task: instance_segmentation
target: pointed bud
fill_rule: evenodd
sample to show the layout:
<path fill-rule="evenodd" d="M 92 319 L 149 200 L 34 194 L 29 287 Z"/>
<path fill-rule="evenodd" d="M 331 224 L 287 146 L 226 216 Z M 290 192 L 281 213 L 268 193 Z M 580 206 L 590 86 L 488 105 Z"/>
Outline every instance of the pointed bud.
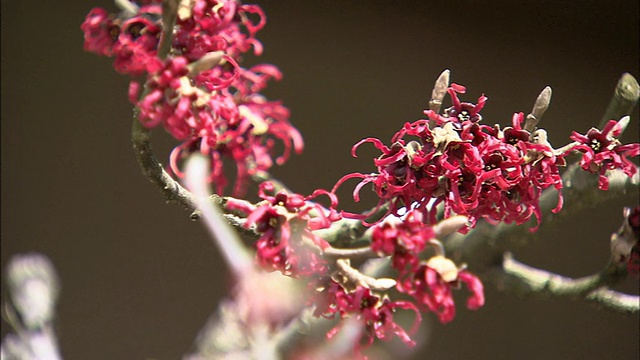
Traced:
<path fill-rule="evenodd" d="M 437 113 L 439 112 L 443 100 L 449 86 L 450 78 L 450 71 L 446 68 L 440 75 L 436 81 L 432 93 L 431 98 L 429 102 L 429 109 Z"/>
<path fill-rule="evenodd" d="M 123 12 L 124 12 L 126 16 L 130 17 L 136 15 L 139 9 L 139 7 L 134 2 L 127 0 L 115 0 L 114 2 L 117 7 Z"/>
<path fill-rule="evenodd" d="M 615 136 L 619 137 L 626 129 L 630 121 L 630 116 L 627 115 L 620 119 L 617 124 L 615 130 L 617 135 Z"/>
<path fill-rule="evenodd" d="M 467 216 L 460 215 L 457 215 L 444 219 L 436 224 L 433 229 L 437 237 L 445 236 L 453 233 L 457 231 L 467 224 L 468 220 Z"/>
<path fill-rule="evenodd" d="M 201 58 L 187 66 L 189 71 L 188 75 L 191 77 L 195 76 L 201 72 L 211 69 L 221 63 L 225 52 L 219 51 L 214 52 L 210 52 L 206 54 Z"/>
<path fill-rule="evenodd" d="M 543 90 L 538 96 L 534 105 L 532 111 L 526 118 L 524 126 L 524 130 L 525 130 L 531 133 L 544 114 L 548 108 L 551 100 L 552 93 L 552 89 L 548 86 L 543 89 Z"/>

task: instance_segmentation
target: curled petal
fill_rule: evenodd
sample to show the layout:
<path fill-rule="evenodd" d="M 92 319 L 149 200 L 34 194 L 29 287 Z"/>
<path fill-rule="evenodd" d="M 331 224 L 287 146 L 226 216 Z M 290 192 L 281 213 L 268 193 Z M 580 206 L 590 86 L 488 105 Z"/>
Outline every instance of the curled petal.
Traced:
<path fill-rule="evenodd" d="M 462 282 L 466 284 L 467 288 L 471 291 L 472 295 L 467 301 L 467 307 L 472 310 L 476 310 L 483 306 L 485 301 L 484 294 L 484 288 L 482 282 L 474 275 L 464 270 L 458 273 L 458 277 Z"/>

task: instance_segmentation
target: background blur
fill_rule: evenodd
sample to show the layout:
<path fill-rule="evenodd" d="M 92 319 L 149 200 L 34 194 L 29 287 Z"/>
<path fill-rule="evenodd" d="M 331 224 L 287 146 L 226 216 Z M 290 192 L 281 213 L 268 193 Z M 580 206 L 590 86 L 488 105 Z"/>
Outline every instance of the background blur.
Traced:
<path fill-rule="evenodd" d="M 2 269 L 12 254 L 37 250 L 52 258 L 63 284 L 57 326 L 62 351 L 66 359 L 176 359 L 188 351 L 199 330 L 229 286 L 220 258 L 203 228 L 178 206 L 165 205 L 159 192 L 141 174 L 130 147 L 131 107 L 127 99 L 128 80 L 111 69 L 111 60 L 83 52 L 80 24 L 94 5 L 116 10 L 111 1 L 34 1 L 2 0 L 2 143 Z M 258 1 L 268 15 L 268 25 L 259 35 L 266 49 L 260 61 L 278 65 L 285 75 L 283 82 L 273 84 L 266 94 L 272 99 L 283 99 L 293 112 L 291 120 L 305 136 L 306 151 L 272 172 L 296 191 L 306 195 L 318 187 L 329 188 L 344 174 L 355 171 L 372 172 L 371 158 L 376 153 L 365 145 L 356 160 L 349 156 L 352 144 L 366 136 L 380 137 L 385 143 L 404 122 L 421 118 L 434 81 L 444 68 L 452 69 L 452 81 L 467 85 L 466 101 L 475 101 L 483 91 L 490 99 L 483 112 L 485 123 L 509 124 L 513 111 L 529 112 L 537 95 L 547 84 L 553 88 L 552 105 L 540 125 L 549 131 L 552 145 L 565 145 L 572 129 L 584 133 L 598 122 L 609 101 L 615 85 L 623 71 L 639 76 L 639 6 L 637 1 L 458 1 L 268 1 Z M 487 305 L 478 312 L 467 311 L 461 302 L 456 320 L 445 327 L 429 317 L 430 339 L 416 358 L 433 359 L 640 359 L 638 317 L 624 317 L 578 301 L 522 299 L 487 288 Z M 609 236 L 621 223 L 622 206 L 637 203 L 637 192 L 626 199 L 592 209 L 515 254 L 519 260 L 572 277 L 596 273 L 607 261 Z M 164 161 L 174 142 L 159 130 L 153 133 L 159 160 Z M 638 141 L 638 110 L 623 140 Z M 638 281 L 630 279 L 620 288 L 638 294 Z M 344 186 L 344 205 L 349 206 L 349 186 Z M 3 321 L 2 335 L 9 331 Z"/>

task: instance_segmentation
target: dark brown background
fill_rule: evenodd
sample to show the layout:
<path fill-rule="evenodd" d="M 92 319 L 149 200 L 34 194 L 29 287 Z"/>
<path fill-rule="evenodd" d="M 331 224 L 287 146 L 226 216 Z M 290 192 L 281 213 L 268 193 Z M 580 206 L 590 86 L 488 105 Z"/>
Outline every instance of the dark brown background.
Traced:
<path fill-rule="evenodd" d="M 129 143 L 131 109 L 126 96 L 128 80 L 110 69 L 111 60 L 83 52 L 79 25 L 92 6 L 114 7 L 109 1 L 32 1 L 2 0 L 2 267 L 13 253 L 39 251 L 48 255 L 58 268 L 63 284 L 58 326 L 63 355 L 68 359 L 174 359 L 186 352 L 208 315 L 212 312 L 228 285 L 218 255 L 204 231 L 177 206 L 165 206 L 157 190 L 141 175 Z M 599 121 L 619 76 L 627 70 L 638 77 L 638 1 L 622 1 L 488 1 L 260 1 L 270 20 L 260 37 L 266 48 L 262 61 L 279 65 L 286 77 L 267 91 L 270 98 L 282 98 L 292 111 L 292 121 L 305 136 L 306 152 L 273 172 L 295 190 L 306 194 L 319 187 L 330 188 L 339 177 L 351 171 L 371 171 L 371 150 L 363 149 L 359 159 L 349 157 L 350 146 L 366 135 L 387 139 L 405 122 L 420 118 L 434 80 L 445 67 L 451 69 L 453 81 L 468 86 L 468 100 L 475 100 L 483 91 L 490 99 L 483 113 L 487 122 L 507 124 L 514 111 L 529 111 L 538 92 L 547 84 L 554 88 L 553 104 L 542 123 L 556 147 L 565 144 L 572 128 L 583 132 Z M 577 301 L 518 299 L 489 289 L 485 308 L 475 313 L 460 308 L 456 321 L 444 327 L 431 319 L 432 338 L 423 355 L 428 359 L 492 358 L 545 359 L 638 359 L 638 317 L 623 317 Z M 637 202 L 635 193 L 629 199 L 595 208 L 516 254 L 520 259 L 573 277 L 597 271 L 607 261 L 608 236 L 621 222 L 621 206 Z M 156 131 L 159 158 L 164 159 L 173 142 Z M 624 139 L 637 142 L 638 112 Z M 628 280 L 622 287 L 637 294 L 637 281 Z"/>

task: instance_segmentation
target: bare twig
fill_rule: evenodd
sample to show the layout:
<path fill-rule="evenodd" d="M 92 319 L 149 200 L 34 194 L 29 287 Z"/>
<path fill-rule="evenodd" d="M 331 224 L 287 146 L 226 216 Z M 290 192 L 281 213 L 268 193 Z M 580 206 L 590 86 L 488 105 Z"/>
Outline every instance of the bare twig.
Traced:
<path fill-rule="evenodd" d="M 185 189 L 167 173 L 163 167 L 156 158 L 152 150 L 150 131 L 143 126 L 138 119 L 137 109 L 136 109 L 133 122 L 131 139 L 136 157 L 145 176 L 161 190 L 167 203 L 174 203 L 182 205 L 187 210 L 192 212 L 197 209 L 193 195 Z M 218 198 L 216 201 L 220 206 L 222 203 L 222 199 Z"/>
<path fill-rule="evenodd" d="M 176 22 L 179 0 L 163 0 L 162 7 L 162 19 L 163 27 L 162 34 L 158 48 L 158 52 L 157 55 L 160 59 L 164 59 L 169 53 L 171 49 L 172 44 L 174 27 Z"/>
<path fill-rule="evenodd" d="M 562 276 L 554 273 L 529 266 L 515 260 L 510 253 L 506 253 L 502 266 L 502 272 L 493 272 L 493 280 L 499 283 L 499 287 L 504 287 L 522 294 L 534 294 L 540 296 L 547 296 L 586 300 L 608 309 L 623 313 L 636 314 L 640 311 L 640 297 L 629 295 L 610 290 L 606 287 L 615 283 L 626 275 L 624 268 L 611 264 L 599 273 L 593 275 L 575 279 Z"/>
<path fill-rule="evenodd" d="M 618 120 L 626 115 L 630 115 L 640 99 L 640 86 L 635 78 L 630 73 L 624 73 L 618 82 L 614 91 L 614 94 L 599 124 L 599 128 L 601 128 L 610 120 Z"/>

